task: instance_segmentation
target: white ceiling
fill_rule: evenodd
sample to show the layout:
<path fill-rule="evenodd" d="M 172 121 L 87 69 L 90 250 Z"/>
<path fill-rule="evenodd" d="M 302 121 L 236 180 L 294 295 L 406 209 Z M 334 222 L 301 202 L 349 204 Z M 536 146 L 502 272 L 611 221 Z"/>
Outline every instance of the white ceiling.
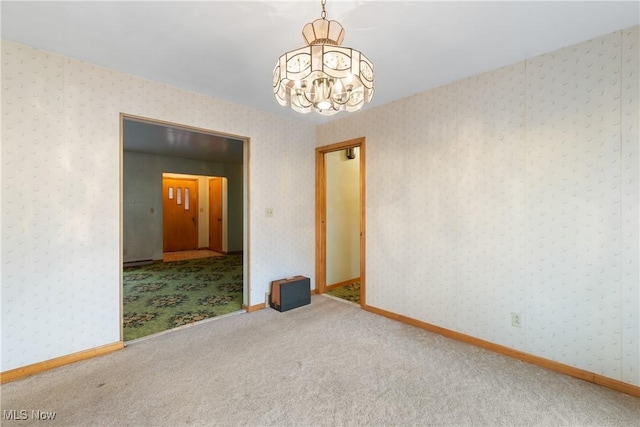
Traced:
<path fill-rule="evenodd" d="M 218 1 L 58 2 L 6 1 L 1 3 L 2 38 L 65 55 L 120 71 L 313 124 L 323 123 L 343 117 L 344 112 L 331 117 L 298 114 L 278 105 L 272 94 L 272 71 L 278 57 L 285 52 L 304 46 L 301 32 L 303 25 L 320 17 L 321 1 Z M 531 1 L 471 2 L 447 1 L 349 1 L 327 0 L 327 18 L 340 21 L 347 33 L 343 45 L 359 49 L 374 63 L 376 92 L 369 109 L 451 82 L 640 23 L 640 3 L 636 1 L 576 1 L 554 2 Z"/>

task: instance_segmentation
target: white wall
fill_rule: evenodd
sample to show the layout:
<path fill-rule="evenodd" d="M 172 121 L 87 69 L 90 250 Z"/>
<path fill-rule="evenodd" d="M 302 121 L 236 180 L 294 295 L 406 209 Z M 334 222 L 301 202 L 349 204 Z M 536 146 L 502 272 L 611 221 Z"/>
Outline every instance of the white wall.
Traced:
<path fill-rule="evenodd" d="M 357 159 L 347 159 L 346 150 L 333 151 L 325 154 L 326 188 L 326 284 L 331 285 L 360 277 L 360 174 L 359 148 L 355 148 Z"/>
<path fill-rule="evenodd" d="M 120 277 L 121 273 L 120 234 L 120 157 L 119 114 L 124 113 L 218 131 L 250 138 L 249 215 L 250 232 L 248 246 L 251 305 L 262 303 L 270 281 L 300 273 L 314 279 L 314 128 L 252 109 L 81 62 L 7 41 L 2 41 L 2 327 L 2 358 L 0 370 L 4 371 L 107 344 L 120 340 Z M 274 207 L 274 218 L 265 218 L 265 207 Z"/>
<path fill-rule="evenodd" d="M 638 26 L 486 73 L 317 127 L 317 146 L 367 136 L 367 304 L 636 385 L 640 385 L 639 192 L 638 81 L 639 77 Z M 520 312 L 525 322 L 522 328 L 511 327 L 511 312 Z"/>

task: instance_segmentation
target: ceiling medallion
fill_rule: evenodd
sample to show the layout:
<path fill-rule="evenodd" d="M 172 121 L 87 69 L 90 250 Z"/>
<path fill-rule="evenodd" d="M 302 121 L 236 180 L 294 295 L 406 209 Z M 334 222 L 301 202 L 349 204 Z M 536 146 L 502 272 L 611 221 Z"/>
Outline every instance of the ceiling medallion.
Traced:
<path fill-rule="evenodd" d="M 300 113 L 316 112 L 323 115 L 333 115 L 340 111 L 354 112 L 358 110 L 372 99 L 374 91 L 374 77 L 373 64 L 358 50 L 340 46 L 346 33 L 339 22 L 326 20 L 325 0 L 322 0 L 322 11 L 321 18 L 305 25 L 302 32 L 307 46 L 284 54 L 279 59 L 273 71 L 273 91 L 276 99 L 280 105 L 287 106 Z"/>

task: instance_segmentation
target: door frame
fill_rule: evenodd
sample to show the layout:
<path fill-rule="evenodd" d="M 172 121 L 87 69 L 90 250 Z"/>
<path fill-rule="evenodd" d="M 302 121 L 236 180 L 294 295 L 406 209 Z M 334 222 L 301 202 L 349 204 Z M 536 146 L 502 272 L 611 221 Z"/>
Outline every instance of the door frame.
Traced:
<path fill-rule="evenodd" d="M 315 215 L 316 241 L 316 267 L 315 271 L 316 283 L 316 293 L 321 294 L 326 292 L 326 175 L 325 153 L 358 147 L 359 151 L 359 157 L 360 227 L 360 274 L 361 292 L 360 305 L 365 307 L 366 303 L 366 227 L 366 162 L 365 155 L 366 137 L 353 139 L 316 148 L 316 184 L 316 211 Z"/>
<path fill-rule="evenodd" d="M 243 218 L 242 222 L 243 238 L 242 256 L 243 260 L 243 309 L 248 309 L 250 302 L 251 282 L 250 255 L 250 220 L 249 216 L 250 208 L 250 153 L 251 137 L 244 136 L 207 129 L 189 125 L 120 112 L 119 117 L 119 235 L 119 293 L 120 307 L 119 320 L 120 342 L 124 342 L 123 317 L 124 310 L 123 303 L 123 266 L 124 200 L 123 196 L 124 176 L 123 160 L 124 156 L 124 120 L 133 120 L 171 127 L 177 127 L 198 132 L 236 139 L 243 141 L 243 168 L 242 172 L 243 186 Z"/>

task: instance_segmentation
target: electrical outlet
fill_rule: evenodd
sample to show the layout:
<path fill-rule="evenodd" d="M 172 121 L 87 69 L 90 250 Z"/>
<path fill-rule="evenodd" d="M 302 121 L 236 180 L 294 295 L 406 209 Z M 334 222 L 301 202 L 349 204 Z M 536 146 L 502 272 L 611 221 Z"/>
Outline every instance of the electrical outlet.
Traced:
<path fill-rule="evenodd" d="M 521 328 L 522 326 L 522 318 L 520 313 L 511 312 L 511 318 L 512 326 L 515 327 Z"/>
<path fill-rule="evenodd" d="M 273 217 L 274 213 L 273 208 L 266 208 L 266 213 L 265 211 L 266 217 Z"/>

